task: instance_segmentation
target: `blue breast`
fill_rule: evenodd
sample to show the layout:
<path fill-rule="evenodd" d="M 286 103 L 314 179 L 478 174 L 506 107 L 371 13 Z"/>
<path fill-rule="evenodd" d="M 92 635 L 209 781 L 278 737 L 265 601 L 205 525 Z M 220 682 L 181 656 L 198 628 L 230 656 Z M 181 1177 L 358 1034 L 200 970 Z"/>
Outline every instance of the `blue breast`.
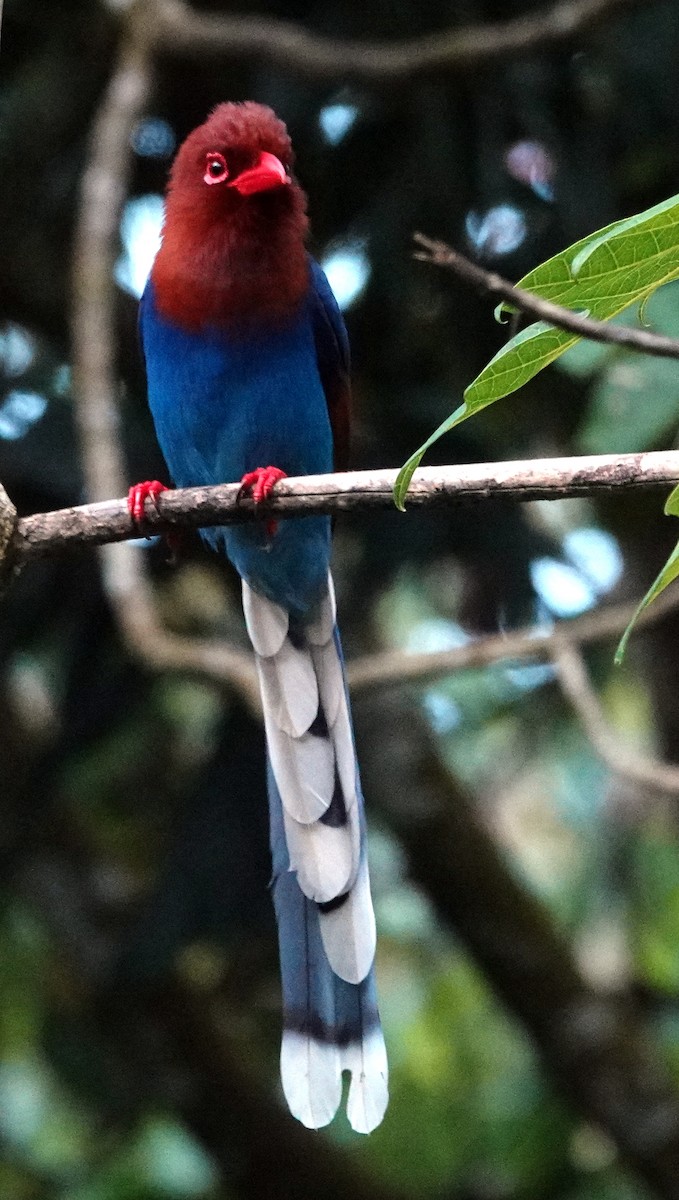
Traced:
<path fill-rule="evenodd" d="M 285 327 L 239 335 L 216 329 L 190 333 L 159 316 L 150 283 L 142 297 L 141 328 L 147 371 L 149 401 L 160 445 L 175 484 L 180 487 L 235 481 L 257 466 L 277 465 L 289 475 L 323 473 L 332 470 L 333 448 L 327 405 L 318 370 L 310 310 L 305 304 Z M 256 589 L 302 616 L 324 589 L 328 569 L 330 525 L 325 517 L 280 522 L 274 540 L 267 540 L 262 523 L 204 530 L 201 535 L 216 549 L 225 550 L 243 577 Z"/>

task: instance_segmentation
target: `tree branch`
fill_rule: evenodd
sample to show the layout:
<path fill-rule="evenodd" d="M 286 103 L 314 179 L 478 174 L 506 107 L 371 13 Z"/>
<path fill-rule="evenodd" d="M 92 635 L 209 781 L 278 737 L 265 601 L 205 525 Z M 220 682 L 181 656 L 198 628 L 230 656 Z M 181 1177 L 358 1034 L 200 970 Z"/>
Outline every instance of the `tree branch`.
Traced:
<path fill-rule="evenodd" d="M 621 456 L 596 456 L 419 469 L 414 475 L 409 496 L 413 503 L 438 505 L 490 498 L 497 495 L 526 499 L 578 496 L 596 490 L 671 484 L 679 478 L 679 451 Z M 486 636 L 450 650 L 421 654 L 392 651 L 370 654 L 347 665 L 351 692 L 407 685 L 505 661 L 553 661 L 565 635 L 581 645 L 621 635 L 635 611 L 635 605 L 617 605 L 553 626 L 533 626 L 508 633 Z M 129 516 L 126 500 L 114 500 L 25 517 L 17 522 L 8 550 L 8 563 L 16 569 L 37 557 L 140 535 Z M 179 637 L 159 630 L 156 620 L 139 625 L 144 659 L 155 670 L 176 670 L 237 687 L 257 716 L 260 711 L 258 685 L 250 655 L 221 641 Z M 391 507 L 395 471 L 379 471 L 303 477 L 281 481 L 263 510 L 291 517 L 353 508 L 366 510 Z M 254 520 L 254 505 L 250 497 L 241 497 L 238 483 L 215 487 L 169 491 L 159 497 L 158 510 L 148 507 L 148 528 L 158 533 L 176 527 Z M 677 589 L 669 589 L 641 614 L 639 624 L 653 624 L 677 606 Z M 133 567 L 121 596 L 134 609 L 139 600 L 136 564 L 143 560 L 143 550 L 134 549 Z"/>
<path fill-rule="evenodd" d="M 563 630 L 552 637 L 554 647 L 553 658 L 563 693 L 577 714 L 587 737 L 597 754 L 614 774 L 636 785 L 672 795 L 679 795 L 679 766 L 656 760 L 633 750 L 611 729 L 600 701 L 591 683 L 581 649 Z"/>
<path fill-rule="evenodd" d="M 308 77 L 318 79 L 348 79 L 375 84 L 386 84 L 445 71 L 467 71 L 482 65 L 568 41 L 615 14 L 638 4 L 640 0 L 561 0 L 545 12 L 535 12 L 500 23 L 479 24 L 442 31 L 400 43 L 334 39 L 313 34 L 300 25 L 273 17 L 225 16 L 193 11 L 180 0 L 159 0 L 156 47 L 167 52 L 190 55 L 205 54 L 253 56 Z"/>
<path fill-rule="evenodd" d="M 451 675 L 458 671 L 484 668 L 500 662 L 553 661 L 561 637 L 567 636 L 575 643 L 583 645 L 619 638 L 636 612 L 636 604 L 621 604 L 608 606 L 578 618 L 560 621 L 549 627 L 534 625 L 506 633 L 485 635 L 460 646 L 439 652 L 411 653 L 403 651 L 388 651 L 368 654 L 346 665 L 352 695 L 377 688 L 402 687 Z M 679 606 L 679 588 L 665 590 L 638 618 L 638 627 L 655 624 Z"/>
<path fill-rule="evenodd" d="M 679 482 L 679 451 L 660 451 L 636 454 L 569 457 L 422 468 L 415 472 L 406 499 L 412 507 L 443 507 L 462 502 L 481 501 L 496 497 L 523 501 L 577 497 L 624 489 L 668 486 Z M 179 527 L 195 527 L 246 522 L 264 514 L 290 518 L 321 514 L 391 508 L 397 471 L 379 470 L 281 479 L 270 499 L 256 508 L 250 497 L 242 495 L 239 483 L 171 490 L 161 494 L 156 507 L 147 504 L 145 532 L 160 533 Z M 101 545 L 138 538 L 139 530 L 130 517 L 125 499 L 115 499 L 21 518 L 11 545 L 16 563 L 76 546 Z"/>
<path fill-rule="evenodd" d="M 430 239 L 416 232 L 413 239 L 426 251 L 416 253 L 415 257 L 421 261 L 448 268 L 461 278 L 483 292 L 499 297 L 520 311 L 556 327 L 592 340 L 662 357 L 679 358 L 679 340 L 657 334 L 641 328 L 630 328 L 588 318 L 517 287 L 496 273 L 487 271 L 444 243 Z"/>

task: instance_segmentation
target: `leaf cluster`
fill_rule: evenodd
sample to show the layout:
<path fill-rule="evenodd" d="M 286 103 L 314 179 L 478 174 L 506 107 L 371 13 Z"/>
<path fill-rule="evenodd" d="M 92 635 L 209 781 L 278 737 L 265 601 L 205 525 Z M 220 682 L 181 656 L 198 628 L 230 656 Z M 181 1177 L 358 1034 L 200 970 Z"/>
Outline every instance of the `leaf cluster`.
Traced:
<path fill-rule="evenodd" d="M 659 287 L 679 279 L 679 196 L 674 196 L 636 215 L 612 223 L 573 244 L 527 273 L 516 287 L 572 311 L 602 321 L 611 320 L 637 304 L 641 321 L 650 298 Z M 394 491 L 396 505 L 403 510 L 411 478 L 427 450 L 443 435 L 498 400 L 514 392 L 582 340 L 577 334 L 537 320 L 511 337 L 464 391 L 463 403 L 448 416 L 401 468 Z M 616 662 L 621 662 L 633 627 L 641 612 L 679 575 L 679 542 L 640 604 L 616 651 Z M 679 488 L 674 489 L 665 506 L 666 514 L 679 516 Z M 497 307 L 495 316 L 500 322 L 519 311 L 504 301 Z"/>

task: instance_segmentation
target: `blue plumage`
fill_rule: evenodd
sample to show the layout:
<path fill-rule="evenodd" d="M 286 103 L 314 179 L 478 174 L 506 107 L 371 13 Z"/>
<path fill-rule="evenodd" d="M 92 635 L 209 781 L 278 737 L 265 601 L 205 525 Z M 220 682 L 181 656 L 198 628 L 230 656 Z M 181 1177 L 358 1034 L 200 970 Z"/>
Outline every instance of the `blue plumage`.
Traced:
<path fill-rule="evenodd" d="M 324 473 L 333 470 L 333 440 L 326 399 L 318 367 L 315 332 L 319 327 L 318 308 L 332 312 L 335 326 L 342 321 L 322 270 L 315 263 L 309 293 L 299 311 L 281 327 L 242 332 L 219 329 L 197 332 L 184 330 L 158 313 L 152 283 L 147 284 L 140 308 L 140 324 L 147 369 L 148 396 L 160 445 L 176 486 L 199 486 L 239 480 L 256 465 L 274 463 L 289 475 Z M 323 516 L 282 523 L 272 548 L 261 523 L 202 530 L 202 536 L 215 549 L 225 549 L 240 574 L 254 586 L 296 613 L 304 613 L 320 596 L 326 584 L 330 550 L 330 521 Z M 334 348 L 329 341 L 323 352 L 327 371 Z"/>
<path fill-rule="evenodd" d="M 249 104 L 221 106 L 183 145 L 173 168 L 163 243 L 142 301 L 140 325 L 147 370 L 149 400 L 160 444 L 176 485 L 186 486 L 238 481 L 260 467 L 273 465 L 289 475 L 324 473 L 347 464 L 349 355 L 344 323 L 323 271 L 304 251 L 304 196 L 288 174 L 289 142 L 283 126 L 268 109 Z M 362 799 L 329 566 L 330 520 L 317 517 L 277 522 L 275 534 L 261 522 L 201 531 L 211 548 L 226 552 L 242 577 L 244 613 L 258 668 L 267 741 L 274 902 L 278 919 L 284 1018 L 280 1073 L 291 1112 L 311 1128 L 330 1122 L 341 1100 L 343 1070 L 352 1073 L 346 1112 L 354 1129 L 369 1133 L 381 1120 L 387 1104 L 387 1061 L 377 1008 L 374 974 L 375 926 L 369 887 Z"/>

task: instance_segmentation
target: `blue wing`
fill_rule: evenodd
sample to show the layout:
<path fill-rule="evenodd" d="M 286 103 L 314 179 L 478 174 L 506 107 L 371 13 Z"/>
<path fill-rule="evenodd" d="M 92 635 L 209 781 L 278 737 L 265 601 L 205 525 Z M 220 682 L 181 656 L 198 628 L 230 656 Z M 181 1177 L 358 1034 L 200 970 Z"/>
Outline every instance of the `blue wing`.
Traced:
<path fill-rule="evenodd" d="M 318 369 L 326 399 L 333 436 L 335 469 L 342 471 L 348 468 L 350 433 L 350 353 L 347 332 L 342 315 L 324 272 L 316 261 L 311 259 L 311 278 L 310 307 Z"/>

